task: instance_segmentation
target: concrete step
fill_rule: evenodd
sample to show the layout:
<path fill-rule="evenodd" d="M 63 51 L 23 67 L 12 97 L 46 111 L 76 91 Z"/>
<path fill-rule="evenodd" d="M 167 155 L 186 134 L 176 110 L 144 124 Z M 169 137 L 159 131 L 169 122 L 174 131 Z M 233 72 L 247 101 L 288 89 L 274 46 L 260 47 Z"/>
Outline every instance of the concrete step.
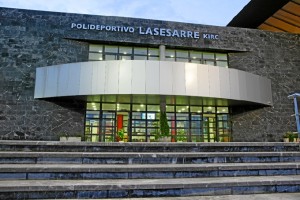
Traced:
<path fill-rule="evenodd" d="M 108 143 L 70 142 L 46 141 L 22 141 L 4 140 L 0 140 L 0 151 L 32 151 L 65 152 L 63 151 L 70 152 L 249 152 L 270 151 L 274 152 L 283 151 L 299 151 L 299 143 L 267 142 L 257 142 L 253 143 L 249 142 L 211 143 L 162 143 L 164 142 L 134 143 L 129 142 L 127 143 Z"/>
<path fill-rule="evenodd" d="M 85 152 L 20 152 L 18 151 L 12 152 L 6 151 L 8 152 L 1 152 L 0 157 L 0 164 L 33 164 L 46 163 L 53 164 L 57 163 L 76 164 L 190 164 L 213 163 L 239 163 L 262 162 L 300 162 L 300 152 L 151 152 Z"/>
<path fill-rule="evenodd" d="M 226 163 L 218 164 L 220 163 L 210 164 L 184 164 L 180 165 L 174 164 L 160 164 L 128 165 L 113 165 L 108 164 L 104 165 L 92 164 L 67 164 L 69 165 L 61 164 L 0 164 L 0 180 L 4 180 L 25 179 L 29 180 L 46 179 L 50 180 L 65 179 L 133 179 L 150 178 L 148 179 L 163 178 L 190 178 L 213 177 L 226 177 L 249 176 L 263 176 L 286 175 L 300 175 L 300 162 L 295 162 L 291 163 Z"/>
<path fill-rule="evenodd" d="M 200 196 L 180 197 L 169 197 L 149 198 L 121 198 L 124 200 L 242 200 L 240 199 L 247 200 L 299 200 L 300 198 L 300 193 L 276 193 L 274 194 L 261 194 L 241 195 L 226 195 L 206 196 Z M 114 198 L 106 198 L 106 200 L 117 200 Z M 76 200 L 74 199 L 68 199 L 71 200 Z"/>
<path fill-rule="evenodd" d="M 223 195 L 255 194 L 266 193 L 300 192 L 300 175 L 294 175 L 292 176 L 268 176 L 260 177 L 256 176 L 252 177 L 226 177 L 210 178 L 154 179 L 121 179 L 93 180 L 5 180 L 0 180 L 0 199 L 36 199 L 53 198 L 57 199 L 62 198 L 109 198 L 140 197 L 183 196 Z"/>

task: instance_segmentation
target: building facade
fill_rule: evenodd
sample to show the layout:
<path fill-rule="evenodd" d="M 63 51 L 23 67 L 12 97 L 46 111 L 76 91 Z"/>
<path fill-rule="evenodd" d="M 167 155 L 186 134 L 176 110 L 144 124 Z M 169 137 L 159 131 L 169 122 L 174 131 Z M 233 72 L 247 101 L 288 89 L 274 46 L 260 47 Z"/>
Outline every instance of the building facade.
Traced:
<path fill-rule="evenodd" d="M 124 133 L 124 142 L 156 142 L 159 129 L 159 119 L 162 112 L 166 113 L 171 135 L 171 142 L 218 142 L 241 141 L 281 141 L 283 134 L 287 131 L 295 131 L 296 127 L 293 112 L 293 102 L 286 97 L 300 86 L 299 34 L 275 33 L 257 30 L 142 19 L 61 13 L 1 8 L 0 40 L 1 50 L 0 81 L 0 139 L 57 140 L 60 135 L 82 135 L 85 141 L 98 142 L 115 142 L 118 131 Z"/>

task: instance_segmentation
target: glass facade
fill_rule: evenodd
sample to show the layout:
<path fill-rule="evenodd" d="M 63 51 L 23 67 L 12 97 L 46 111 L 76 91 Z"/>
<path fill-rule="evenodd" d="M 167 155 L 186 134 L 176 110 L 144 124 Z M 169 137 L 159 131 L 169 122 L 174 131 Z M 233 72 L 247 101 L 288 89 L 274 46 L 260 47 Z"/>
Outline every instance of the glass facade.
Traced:
<path fill-rule="evenodd" d="M 93 142 L 115 142 L 118 130 L 123 130 L 124 134 L 123 142 L 153 142 L 157 141 L 157 135 L 159 132 L 159 121 L 161 104 L 158 96 L 126 95 L 118 96 L 110 95 L 95 98 L 90 100 L 87 104 L 85 124 L 85 140 Z M 189 100 L 187 102 L 177 101 L 173 101 L 174 97 L 167 97 L 164 103 L 171 135 L 171 142 L 227 142 L 231 141 L 231 130 L 229 110 L 227 106 L 213 106 L 193 105 L 193 101 Z M 111 102 L 114 98 L 117 101 Z"/>
<path fill-rule="evenodd" d="M 166 58 L 164 59 L 168 61 L 183 62 L 188 62 L 200 64 L 205 64 L 215 66 L 224 67 L 228 67 L 228 63 L 227 54 L 225 53 L 220 53 L 208 52 L 189 50 L 184 50 L 170 49 L 166 49 L 166 54 L 165 52 Z"/>
<path fill-rule="evenodd" d="M 122 46 L 112 45 L 106 45 L 90 44 L 89 49 L 89 60 L 91 61 L 112 60 L 159 60 L 159 50 L 158 48 L 138 47 Z"/>
<path fill-rule="evenodd" d="M 114 45 L 110 45 L 90 44 L 89 49 L 89 61 L 114 60 L 159 60 L 159 48 L 139 47 L 122 46 Z M 227 53 L 223 53 L 207 52 L 201 51 L 189 50 L 169 49 L 167 48 L 165 52 L 165 61 L 184 62 L 188 62 L 223 67 L 228 67 Z"/>

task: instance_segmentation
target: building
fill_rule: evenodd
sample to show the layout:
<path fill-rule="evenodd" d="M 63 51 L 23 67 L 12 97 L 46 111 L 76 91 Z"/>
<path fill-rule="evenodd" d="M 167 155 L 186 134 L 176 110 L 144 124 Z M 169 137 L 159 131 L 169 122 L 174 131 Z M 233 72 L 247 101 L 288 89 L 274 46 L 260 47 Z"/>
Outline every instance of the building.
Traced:
<path fill-rule="evenodd" d="M 143 19 L 87 15 L 1 8 L 0 40 L 1 50 L 0 81 L 0 139 L 57 140 L 60 135 L 84 135 L 85 141 L 100 142 L 115 142 L 117 132 L 121 130 L 126 134 L 124 141 L 135 142 L 155 142 L 159 124 L 159 117 L 162 111 L 166 112 L 172 136 L 172 142 L 184 141 L 191 142 L 268 141 L 281 141 L 283 134 L 287 131 L 295 131 L 296 127 L 293 116 L 293 102 L 287 98 L 288 94 L 298 89 L 300 84 L 300 70 L 299 66 L 300 44 L 299 34 L 269 32 L 260 30 L 230 27 L 222 27 Z"/>

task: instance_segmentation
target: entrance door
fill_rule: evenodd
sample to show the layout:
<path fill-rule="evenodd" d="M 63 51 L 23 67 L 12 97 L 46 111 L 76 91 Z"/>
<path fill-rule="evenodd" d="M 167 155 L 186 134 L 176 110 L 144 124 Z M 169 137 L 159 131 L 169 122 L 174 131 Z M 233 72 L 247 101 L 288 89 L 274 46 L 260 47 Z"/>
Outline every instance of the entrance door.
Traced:
<path fill-rule="evenodd" d="M 203 130 L 204 142 L 215 142 L 216 140 L 216 119 L 215 114 L 203 114 Z"/>
<path fill-rule="evenodd" d="M 114 142 L 115 140 L 115 136 L 116 128 L 115 124 L 116 120 L 116 112 L 112 111 L 102 111 L 100 131 L 99 138 L 99 142 Z"/>

